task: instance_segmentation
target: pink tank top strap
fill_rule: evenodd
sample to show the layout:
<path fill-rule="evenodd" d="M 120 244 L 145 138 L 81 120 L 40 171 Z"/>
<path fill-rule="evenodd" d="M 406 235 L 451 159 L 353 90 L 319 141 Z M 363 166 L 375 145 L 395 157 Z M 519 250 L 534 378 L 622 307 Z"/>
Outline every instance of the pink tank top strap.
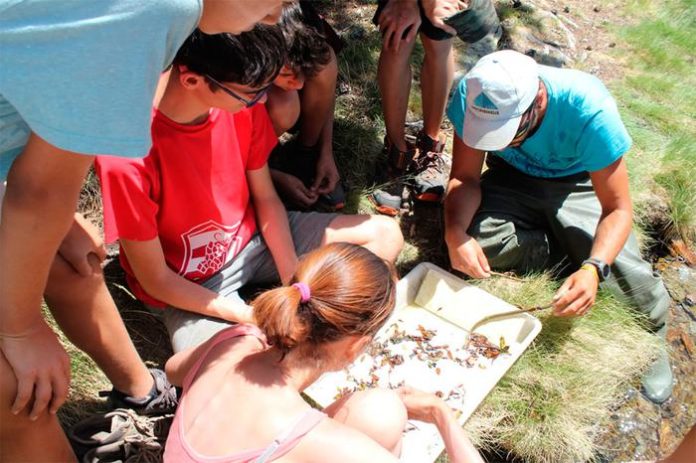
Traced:
<path fill-rule="evenodd" d="M 182 385 L 185 391 L 188 389 L 196 374 L 212 349 L 220 343 L 232 338 L 249 335 L 258 338 L 264 345 L 266 344 L 265 337 L 257 326 L 249 324 L 237 324 L 221 331 L 214 336 L 212 341 L 207 348 L 193 365 L 185 377 Z"/>
<path fill-rule="evenodd" d="M 324 413 L 312 408 L 302 415 L 295 424 L 279 435 L 274 440 L 254 461 L 254 463 L 267 463 L 279 458 L 294 448 L 304 436 L 317 426 L 326 416 Z"/>

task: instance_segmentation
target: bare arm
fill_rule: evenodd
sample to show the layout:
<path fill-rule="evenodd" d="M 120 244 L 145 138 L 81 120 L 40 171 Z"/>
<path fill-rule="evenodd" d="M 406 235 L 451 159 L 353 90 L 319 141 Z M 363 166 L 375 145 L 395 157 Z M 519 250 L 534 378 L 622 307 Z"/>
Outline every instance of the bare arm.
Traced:
<path fill-rule="evenodd" d="M 9 173 L 6 193 L 4 198 L 0 228 L 0 348 L 16 374 L 18 393 L 12 409 L 16 414 L 26 406 L 33 394 L 35 399 L 31 416 L 36 418 L 50 402 L 50 412 L 55 412 L 66 398 L 70 375 L 70 369 L 67 355 L 41 316 L 40 307 L 51 264 L 55 257 L 59 246 L 71 226 L 81 185 L 93 157 L 61 150 L 32 133 L 23 152 L 15 161 Z"/>
<path fill-rule="evenodd" d="M 467 146 L 455 135 L 453 151 L 453 164 L 445 200 L 445 240 L 448 247 L 451 263 L 454 268 L 476 278 L 482 278 L 490 276 L 488 262 L 476 240 L 466 233 L 481 202 L 480 176 L 485 153 Z"/>
<path fill-rule="evenodd" d="M 293 277 L 297 264 L 297 258 L 287 217 L 287 213 L 274 188 L 267 164 L 260 169 L 247 171 L 247 176 L 250 192 L 257 218 L 257 225 L 272 255 L 282 283 L 286 284 Z"/>
<path fill-rule="evenodd" d="M 597 227 L 590 256 L 604 261 L 611 264 L 622 249 L 630 233 L 632 224 L 632 206 L 629 192 L 627 168 L 623 157 L 603 169 L 590 174 L 594 189 L 602 208 L 602 212 Z M 554 309 L 555 315 L 566 316 L 582 315 L 589 310 L 594 303 L 598 287 L 598 278 L 594 270 L 577 270 L 570 276 L 559 289 L 555 297 Z"/>
<path fill-rule="evenodd" d="M 450 463 L 485 463 L 477 450 L 470 441 L 464 430 L 457 421 L 452 411 L 444 401 L 433 394 L 427 393 L 408 387 L 403 387 L 398 390 L 402 400 L 407 409 L 410 418 L 435 424 L 443 439 Z"/>
<path fill-rule="evenodd" d="M 145 291 L 151 296 L 169 305 L 185 310 L 223 319 L 234 322 L 253 322 L 253 313 L 249 306 L 223 297 L 212 291 L 194 282 L 188 280 L 170 269 L 167 265 L 159 238 L 146 241 L 139 241 L 121 240 L 121 244 L 136 278 Z"/>
<path fill-rule="evenodd" d="M 318 110 L 315 116 L 303 110 L 303 129 L 306 122 L 307 125 L 322 124 L 318 142 L 319 153 L 314 184 L 311 189 L 320 194 L 324 194 L 332 192 L 340 178 L 336 166 L 333 153 L 333 132 L 335 93 L 338 71 L 337 62 L 334 52 L 330 50 L 332 60 L 315 76 L 306 82 L 302 98 L 302 107 L 312 113 L 314 108 Z M 320 117 L 320 122 L 315 121 L 314 117 Z"/>

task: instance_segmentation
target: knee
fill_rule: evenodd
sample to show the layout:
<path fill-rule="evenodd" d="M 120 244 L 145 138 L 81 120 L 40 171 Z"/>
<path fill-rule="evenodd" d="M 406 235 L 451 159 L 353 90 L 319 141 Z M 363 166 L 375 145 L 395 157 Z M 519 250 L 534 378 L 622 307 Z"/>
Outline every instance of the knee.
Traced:
<path fill-rule="evenodd" d="M 359 430 L 372 438 L 385 448 L 392 451 L 398 448 L 408 418 L 405 406 L 395 391 L 386 389 L 372 389 L 354 393 L 342 409 L 337 414 L 335 418 Z"/>
<path fill-rule="evenodd" d="M 438 40 L 430 39 L 426 37 L 422 37 L 422 41 L 424 52 L 424 59 L 429 61 L 446 62 L 448 59 L 452 49 L 452 39 Z"/>
<path fill-rule="evenodd" d="M 300 115 L 300 101 L 298 91 L 286 91 L 273 87 L 269 93 L 266 105 L 268 113 L 273 125 L 277 136 L 279 136 L 291 129 L 296 123 Z"/>
<path fill-rule="evenodd" d="M 380 257 L 393 262 L 398 256 L 404 244 L 404 238 L 398 223 L 391 218 L 383 216 L 372 216 L 371 219 L 373 227 L 372 234 L 374 242 L 374 249 L 382 250 Z"/>
<path fill-rule="evenodd" d="M 99 267 L 93 267 L 93 271 L 89 275 L 84 275 L 77 272 L 74 267 L 67 262 L 58 254 L 52 263 L 47 282 L 45 292 L 45 296 L 50 299 L 54 299 L 58 298 L 63 299 L 71 294 L 77 293 L 82 295 L 92 293 L 105 284 L 103 273 Z M 67 292 L 66 288 L 71 288 Z"/>

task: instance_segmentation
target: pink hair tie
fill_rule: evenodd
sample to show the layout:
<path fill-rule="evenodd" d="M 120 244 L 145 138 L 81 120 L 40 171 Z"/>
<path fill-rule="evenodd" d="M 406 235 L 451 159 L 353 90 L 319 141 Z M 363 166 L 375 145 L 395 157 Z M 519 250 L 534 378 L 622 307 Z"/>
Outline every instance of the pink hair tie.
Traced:
<path fill-rule="evenodd" d="M 301 302 L 304 303 L 308 302 L 310 299 L 311 295 L 309 286 L 305 283 L 301 282 L 296 283 L 292 284 L 292 286 L 298 289 L 300 293 L 301 297 Z"/>

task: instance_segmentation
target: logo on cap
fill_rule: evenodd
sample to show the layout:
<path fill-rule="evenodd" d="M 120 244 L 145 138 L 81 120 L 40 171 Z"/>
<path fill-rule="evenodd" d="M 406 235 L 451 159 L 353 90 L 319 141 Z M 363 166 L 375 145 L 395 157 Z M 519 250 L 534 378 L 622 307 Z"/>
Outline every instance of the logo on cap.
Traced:
<path fill-rule="evenodd" d="M 477 111 L 492 115 L 499 115 L 500 111 L 498 107 L 484 94 L 486 93 L 480 93 L 474 100 L 472 108 Z"/>

